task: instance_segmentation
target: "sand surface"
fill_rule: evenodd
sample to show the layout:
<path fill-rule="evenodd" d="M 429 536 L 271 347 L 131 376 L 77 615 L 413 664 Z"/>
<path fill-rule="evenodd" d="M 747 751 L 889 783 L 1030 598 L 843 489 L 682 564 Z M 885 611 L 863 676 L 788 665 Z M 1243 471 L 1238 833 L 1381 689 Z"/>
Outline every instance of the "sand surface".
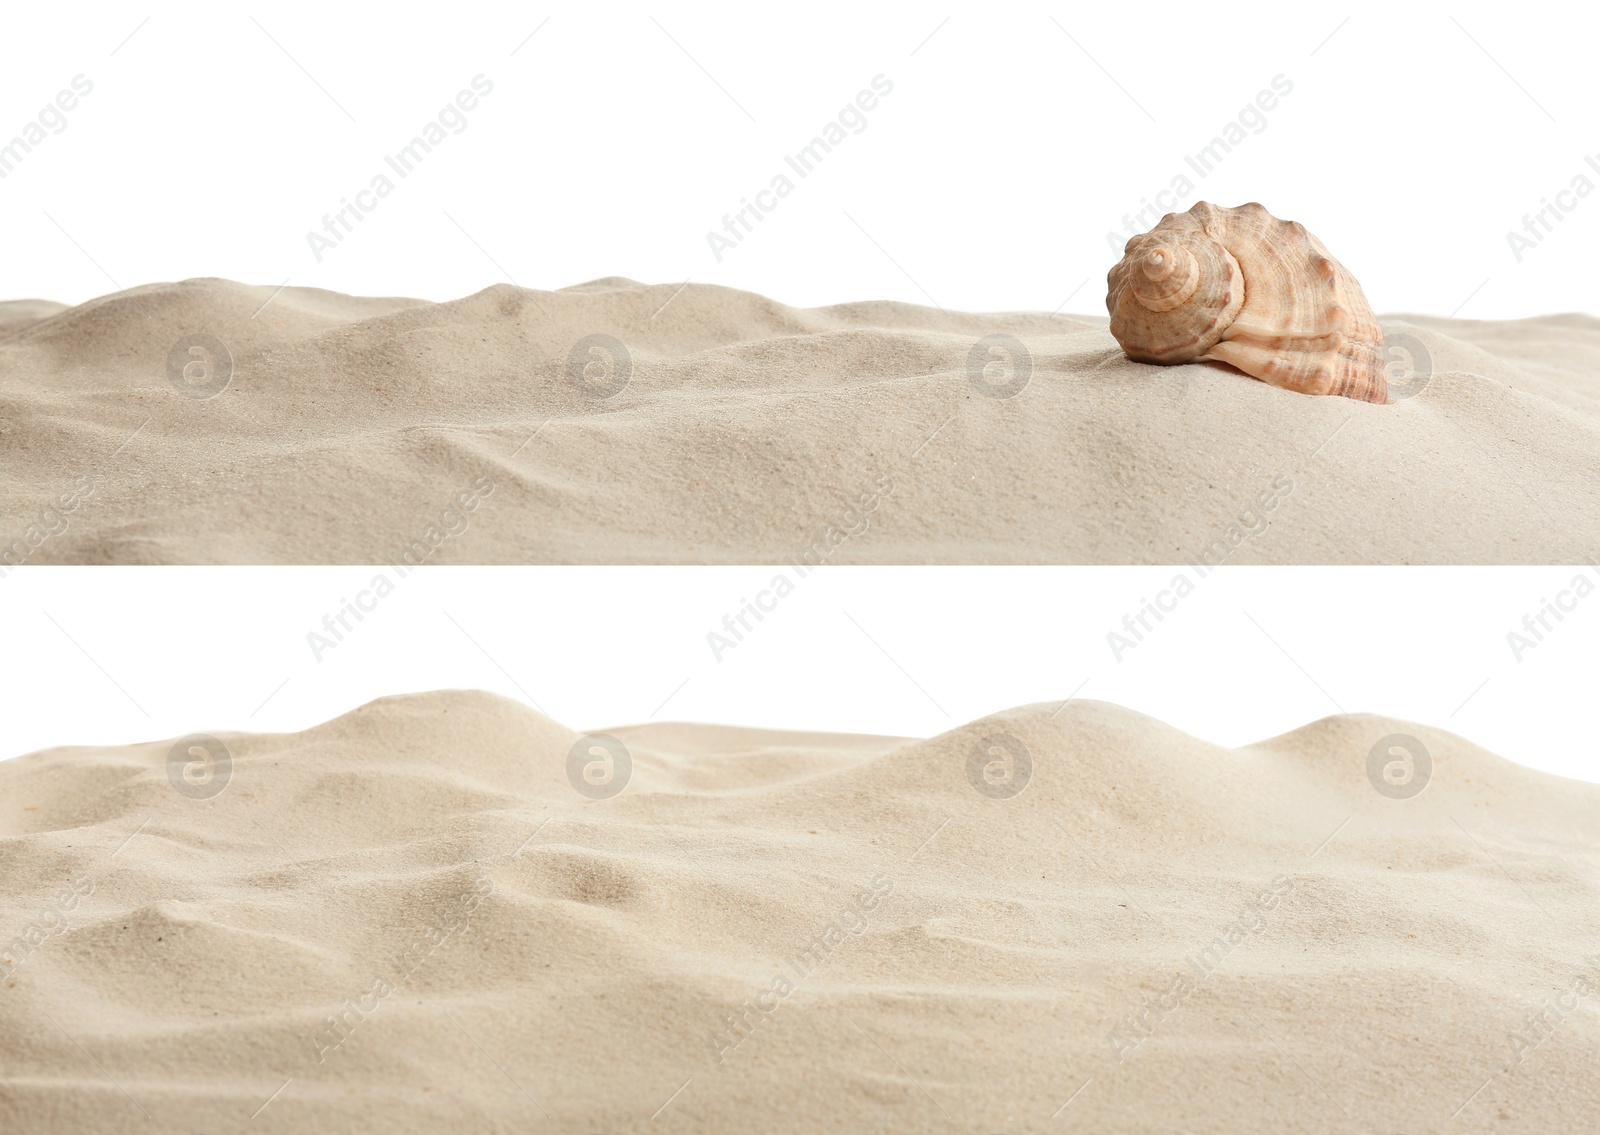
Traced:
<path fill-rule="evenodd" d="M 611 729 L 632 773 L 580 794 L 567 772 L 577 734 L 519 705 L 487 694 L 452 692 L 385 699 L 301 734 L 220 736 L 211 766 L 168 771 L 172 740 L 108 749 L 58 749 L 0 764 L 0 941 L 0 1129 L 9 1132 L 651 1132 L 1537 1133 L 1591 1131 L 1600 1112 L 1599 788 L 1522 769 L 1441 731 L 1363 715 L 1328 719 L 1246 749 L 1222 750 L 1127 710 L 1094 701 L 1016 708 L 926 741 L 667 724 Z M 1394 733 L 1427 750 L 1432 779 L 1408 800 L 1378 793 L 1368 775 L 1368 751 Z"/>
<path fill-rule="evenodd" d="M 501 285 L 443 304 L 201 280 L 141 287 L 71 308 L 32 300 L 0 304 L 0 571 L 7 563 L 978 562 L 1128 563 L 1580 562 L 1600 552 L 1600 320 L 1572 314 L 1498 323 L 1393 315 L 1383 322 L 1427 372 L 1403 385 L 1421 391 L 1391 407 L 1295 395 L 1210 363 L 1164 369 L 1126 361 L 1100 317 L 964 314 L 884 301 L 802 310 L 728 288 L 605 280 L 550 293 Z M 1011 354 L 977 345 L 992 334 L 1021 342 Z M 191 335 L 222 345 L 193 357 Z"/>

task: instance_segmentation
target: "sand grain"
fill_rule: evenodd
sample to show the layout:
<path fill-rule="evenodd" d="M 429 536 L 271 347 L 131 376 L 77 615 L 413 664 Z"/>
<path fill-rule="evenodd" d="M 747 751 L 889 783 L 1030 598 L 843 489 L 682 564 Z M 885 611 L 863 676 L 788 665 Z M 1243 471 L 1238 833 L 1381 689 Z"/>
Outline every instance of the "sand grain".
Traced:
<path fill-rule="evenodd" d="M 1384 326 L 1423 345 L 1431 374 L 1420 394 L 1392 407 L 1294 395 L 1209 364 L 1160 369 L 1126 361 L 1099 317 L 964 314 L 883 301 L 798 310 L 755 295 L 702 284 L 649 286 L 614 278 L 550 293 L 501 285 L 443 304 L 201 280 L 146 286 L 70 308 L 30 300 L 0 305 L 0 546 L 25 563 L 397 562 L 409 554 L 431 563 L 569 562 L 1098 563 L 1417 563 L 1584 562 L 1600 548 L 1600 321 L 1577 314 L 1498 323 L 1390 316 Z M 182 395 L 168 380 L 168 356 L 180 339 L 213 335 L 233 358 L 229 386 L 211 399 Z M 1024 343 L 1032 374 L 1014 397 L 986 397 L 968 370 L 978 340 L 1003 333 Z M 604 398 L 572 381 L 571 354 L 589 335 L 610 335 L 626 348 L 627 386 Z M 583 350 L 576 359 L 602 389 L 624 369 Z M 487 485 L 460 528 L 451 504 L 481 483 Z M 1016 378 L 994 354 L 990 383 Z"/>
<path fill-rule="evenodd" d="M 1103 702 L 1020 708 L 924 741 L 678 725 L 614 728 L 635 762 L 631 783 L 614 799 L 586 800 L 566 779 L 574 733 L 521 706 L 486 694 L 444 693 L 387 699 L 297 735 L 222 735 L 235 763 L 227 788 L 209 800 L 182 797 L 166 776 L 170 740 L 116 749 L 59 749 L 0 764 L 0 940 L 14 943 L 76 879 L 91 888 L 0 980 L 0 1130 L 37 1132 L 186 1131 L 869 1131 L 1328 1132 L 1380 1130 L 1533 1133 L 1586 1130 L 1600 1111 L 1600 1032 L 1591 998 L 1553 1023 L 1517 1064 L 1510 1036 L 1594 967 L 1600 789 L 1518 768 L 1443 732 L 1365 716 L 1329 719 L 1252 747 L 1225 751 Z M 1417 736 L 1434 756 L 1433 783 L 1410 801 L 1380 797 L 1366 778 L 1366 752 L 1390 732 Z M 1120 1059 L 1110 1037 L 1242 919 L 1241 940 Z M 968 778 L 968 757 L 1000 734 L 1024 745 L 1034 768 L 1024 791 L 1006 800 L 979 795 Z M 730 1048 L 726 1022 L 787 972 L 794 986 Z M 838 939 L 802 979 L 784 962 L 833 925 Z M 330 1017 L 343 1013 L 348 1037 L 329 1050 Z"/>

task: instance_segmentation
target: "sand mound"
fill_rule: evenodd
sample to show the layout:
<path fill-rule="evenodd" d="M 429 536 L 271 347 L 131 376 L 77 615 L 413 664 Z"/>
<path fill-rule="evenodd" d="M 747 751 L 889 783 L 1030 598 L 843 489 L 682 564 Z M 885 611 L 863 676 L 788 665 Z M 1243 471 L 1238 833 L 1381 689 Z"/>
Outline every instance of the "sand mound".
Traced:
<path fill-rule="evenodd" d="M 1600 789 L 1518 768 L 1443 732 L 1362 715 L 1327 720 L 1252 747 L 1228 752 L 1100 702 L 1018 708 L 924 741 L 680 725 L 632 726 L 590 739 L 489 694 L 441 693 L 383 700 L 301 734 L 185 738 L 116 749 L 59 749 L 0 764 L 0 1130 L 33 1132 L 186 1131 L 1079 1131 L 1109 1132 L 1578 1131 L 1599 1114 L 1600 966 L 1593 926 L 1600 862 Z"/>
<path fill-rule="evenodd" d="M 1158 369 L 1125 360 L 1100 317 L 959 314 L 892 302 L 797 310 L 752 294 L 701 284 L 648 286 L 614 278 L 549 293 L 502 285 L 442 304 L 200 280 L 142 287 L 65 310 L 38 300 L 0 304 L 0 564 L 69 562 L 1576 562 L 1600 549 L 1600 322 L 1577 314 L 1498 323 L 1400 316 L 1384 323 L 1418 373 L 1398 386 L 1413 395 L 1392 407 L 1294 395 L 1209 363 Z"/>

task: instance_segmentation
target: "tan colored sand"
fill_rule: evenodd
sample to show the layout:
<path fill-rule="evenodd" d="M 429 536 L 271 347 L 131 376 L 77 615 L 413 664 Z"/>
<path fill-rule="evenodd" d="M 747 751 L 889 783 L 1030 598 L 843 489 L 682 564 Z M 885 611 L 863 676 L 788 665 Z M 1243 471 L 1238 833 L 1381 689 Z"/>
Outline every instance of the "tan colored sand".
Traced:
<path fill-rule="evenodd" d="M 1220 562 L 1577 562 L 1600 553 L 1600 322 L 1577 314 L 1499 323 L 1391 316 L 1385 328 L 1423 343 L 1434 373 L 1420 394 L 1392 407 L 1294 395 L 1209 363 L 1165 369 L 1127 362 L 1099 317 L 961 314 L 891 302 L 796 310 L 756 295 L 700 284 L 646 286 L 614 278 L 550 293 L 501 285 L 443 304 L 201 280 L 145 287 L 68 309 L 32 301 L 0 306 L 0 560 L 36 562 L 572 562 Z M 168 355 L 181 338 L 214 335 L 234 357 L 229 387 L 209 400 L 180 395 L 168 381 Z M 973 345 L 991 333 L 1016 336 L 1031 356 L 1032 378 L 1014 398 L 985 397 L 968 377 Z M 628 386 L 608 399 L 583 391 L 569 378 L 568 355 L 589 334 L 614 335 L 632 359 Z M 998 354 L 989 381 L 1006 382 Z M 603 376 L 603 357 L 579 357 Z M 466 492 L 470 511 L 447 511 Z"/>
<path fill-rule="evenodd" d="M 1097 702 L 1018 708 L 925 741 L 670 724 L 614 729 L 635 763 L 627 789 L 610 800 L 580 796 L 564 771 L 575 733 L 497 696 L 455 692 L 386 699 L 299 735 L 222 735 L 234 763 L 226 788 L 208 800 L 182 796 L 167 778 L 168 741 L 111 749 L 59 749 L 0 764 L 0 922 L 12 973 L 0 982 L 0 1130 L 15 1132 L 851 1132 L 1578 1132 L 1600 1117 L 1599 788 L 1521 769 L 1443 732 L 1362 715 L 1326 720 L 1251 748 L 1221 750 L 1126 710 Z M 1393 732 L 1417 737 L 1433 755 L 1433 781 L 1409 801 L 1379 796 L 1366 776 L 1368 750 Z M 1025 788 L 1007 800 L 978 793 L 967 768 L 1018 742 L 1033 764 Z M 1210 973 L 1179 996 L 1175 979 L 1208 949 Z"/>

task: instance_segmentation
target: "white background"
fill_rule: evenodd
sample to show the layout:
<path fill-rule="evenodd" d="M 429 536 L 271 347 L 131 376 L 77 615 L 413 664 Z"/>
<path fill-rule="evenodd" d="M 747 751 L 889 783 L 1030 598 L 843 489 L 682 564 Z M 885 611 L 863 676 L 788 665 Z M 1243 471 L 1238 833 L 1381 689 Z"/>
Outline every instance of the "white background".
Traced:
<path fill-rule="evenodd" d="M 1183 5 L 560 4 L 412 6 L 281 2 L 273 5 L 8 5 L 0 83 L 0 141 L 11 136 L 80 72 L 95 88 L 0 184 L 0 297 L 79 301 L 129 285 L 203 275 L 446 300 L 502 280 L 551 289 L 606 275 L 725 284 L 803 305 L 882 297 L 968 309 L 1102 311 L 1107 237 L 1280 73 L 1295 89 L 1185 200 L 1259 201 L 1310 226 L 1358 276 L 1378 309 L 1493 318 L 1600 308 L 1600 194 L 1582 201 L 1555 233 L 1517 263 L 1505 238 L 1600 152 L 1593 6 L 1235 4 L 1222 11 Z M 1120 663 L 1104 637 L 1170 578 L 1166 570 L 829 569 L 810 578 L 747 641 L 717 663 L 704 636 L 771 577 L 769 569 L 431 570 L 409 578 L 343 645 L 316 663 L 304 636 L 372 575 L 350 570 L 26 570 L 0 581 L 2 756 L 63 743 L 117 744 L 202 730 L 303 728 L 385 693 L 454 686 L 494 688 L 585 730 L 655 717 L 926 736 L 1007 706 L 1079 695 L 1118 701 L 1221 744 L 1248 743 L 1345 708 L 1448 727 L 1527 765 L 1600 781 L 1592 714 L 1600 656 L 1600 597 L 1578 608 L 1546 643 L 1516 662 L 1505 635 L 1571 580 L 1572 571 L 1224 569 Z M 495 90 L 341 245 L 316 262 L 304 238 L 480 72 Z M 880 73 L 895 90 L 742 244 L 716 261 L 705 237 Z"/>
<path fill-rule="evenodd" d="M 521 700 L 574 729 L 590 730 L 655 719 L 929 736 L 1010 706 L 1077 696 L 1119 702 L 1219 744 L 1248 744 L 1338 712 L 1376 712 L 1453 731 L 1522 764 L 1600 782 L 1593 704 L 1600 684 L 1600 591 L 1586 599 L 1518 662 L 1505 636 L 1572 581 L 1575 569 L 1222 568 L 1207 576 L 1119 663 L 1105 637 L 1171 581 L 1173 568 L 824 568 L 809 575 L 718 662 L 705 636 L 770 582 L 776 568 L 430 568 L 411 574 L 318 663 L 306 635 L 370 582 L 374 568 L 187 568 L 23 569 L 0 581 L 0 689 L 5 690 L 4 756 L 60 744 L 119 744 L 221 730 L 290 731 L 306 728 L 381 695 L 438 688 L 485 688 Z"/>
<path fill-rule="evenodd" d="M 1124 4 L 600 3 L 403 5 L 396 3 L 6 5 L 0 83 L 0 135 L 10 137 L 79 72 L 95 90 L 0 186 L 0 297 L 80 301 L 130 285 L 199 276 L 447 300 L 505 279 L 548 290 L 608 275 L 729 285 L 805 306 L 881 297 L 972 310 L 1056 310 L 1102 314 L 1109 231 L 1160 189 L 1279 73 L 1294 90 L 1179 206 L 1257 200 L 1317 233 L 1362 282 L 1377 309 L 1494 318 L 1599 308 L 1600 193 L 1581 201 L 1550 238 L 1516 262 L 1505 235 L 1570 183 L 1600 146 L 1593 52 L 1600 24 L 1594 4 Z M 739 247 L 717 262 L 705 238 L 880 72 L 895 90 Z M 305 239 L 479 72 L 495 91 L 320 264 Z"/>

